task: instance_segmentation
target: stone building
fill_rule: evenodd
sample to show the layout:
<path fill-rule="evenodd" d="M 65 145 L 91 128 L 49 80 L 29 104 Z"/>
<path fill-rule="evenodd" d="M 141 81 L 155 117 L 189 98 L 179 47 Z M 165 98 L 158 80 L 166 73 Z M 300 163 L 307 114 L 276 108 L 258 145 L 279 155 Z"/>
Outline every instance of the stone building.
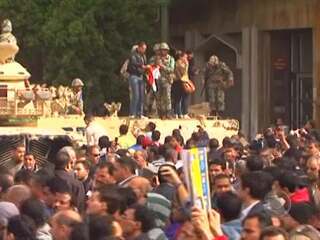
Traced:
<path fill-rule="evenodd" d="M 282 118 L 285 123 L 293 128 L 299 127 L 309 119 L 314 119 L 320 125 L 320 64 L 320 0 L 186 0 L 173 2 L 170 8 L 169 34 L 171 43 L 175 48 L 190 49 L 194 51 L 197 65 L 201 70 L 210 55 L 215 54 L 228 64 L 234 72 L 235 78 L 235 86 L 227 92 L 227 114 L 231 117 L 240 119 L 242 131 L 252 136 L 258 131 L 274 122 L 278 118 Z M 205 100 L 201 95 L 202 81 L 201 73 L 196 80 L 197 91 L 193 99 L 194 104 Z"/>

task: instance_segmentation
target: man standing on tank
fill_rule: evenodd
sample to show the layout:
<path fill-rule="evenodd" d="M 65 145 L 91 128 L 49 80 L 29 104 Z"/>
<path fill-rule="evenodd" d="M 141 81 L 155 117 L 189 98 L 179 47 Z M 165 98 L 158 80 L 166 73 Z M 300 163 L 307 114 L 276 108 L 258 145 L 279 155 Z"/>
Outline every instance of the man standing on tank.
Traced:
<path fill-rule="evenodd" d="M 143 110 L 145 90 L 145 85 L 143 77 L 146 68 L 147 63 L 145 54 L 147 47 L 146 42 L 139 42 L 137 48 L 131 55 L 129 61 L 127 70 L 129 74 L 129 85 L 132 95 L 130 106 L 130 118 L 143 118 Z"/>
<path fill-rule="evenodd" d="M 170 49 L 167 43 L 161 43 L 160 46 L 160 55 L 161 59 L 160 72 L 160 78 L 158 82 L 157 103 L 157 108 L 159 117 L 163 119 L 171 119 L 172 117 L 171 91 L 171 86 L 173 82 L 173 77 L 175 66 L 175 62 L 174 58 L 170 55 L 169 56 L 169 51 Z"/>

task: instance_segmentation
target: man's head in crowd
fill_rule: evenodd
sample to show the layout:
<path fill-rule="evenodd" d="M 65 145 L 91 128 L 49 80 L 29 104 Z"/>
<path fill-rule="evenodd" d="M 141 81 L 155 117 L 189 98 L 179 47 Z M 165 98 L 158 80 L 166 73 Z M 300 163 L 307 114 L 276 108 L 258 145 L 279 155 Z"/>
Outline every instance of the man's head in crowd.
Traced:
<path fill-rule="evenodd" d="M 82 161 L 80 162 L 76 162 L 74 170 L 76 177 L 79 181 L 85 181 L 89 176 L 90 168 L 90 164 L 86 161 Z"/>
<path fill-rule="evenodd" d="M 135 193 L 140 204 L 144 204 L 147 196 L 147 193 L 151 191 L 152 189 L 150 182 L 145 178 L 143 177 L 135 177 L 129 182 L 129 186 Z"/>
<path fill-rule="evenodd" d="M 123 231 L 124 237 L 129 237 L 136 238 L 141 235 L 141 234 L 146 233 L 155 227 L 155 221 L 154 216 L 150 210 L 146 207 L 141 205 L 133 205 L 126 210 L 124 214 L 124 218 L 122 224 Z"/>
<path fill-rule="evenodd" d="M 133 157 L 138 167 L 139 168 L 141 169 L 146 167 L 147 165 L 147 152 L 144 150 L 138 150 L 137 152 L 136 150 Z"/>
<path fill-rule="evenodd" d="M 20 208 L 20 205 L 27 199 L 31 197 L 31 192 L 29 188 L 27 186 L 23 185 L 12 185 L 8 190 L 5 196 L 5 200 L 13 203 L 18 207 L 16 208 Z"/>
<path fill-rule="evenodd" d="M 238 195 L 237 194 L 230 191 L 226 192 L 224 192 L 218 195 L 217 200 L 217 207 L 222 217 L 224 222 L 228 222 L 236 219 L 239 218 L 240 212 L 241 212 L 242 202 Z"/>
<path fill-rule="evenodd" d="M 73 148 L 69 146 L 65 146 L 59 150 L 57 154 L 54 162 L 56 171 L 57 170 L 62 170 L 67 171 L 69 172 L 73 170 L 75 162 L 76 162 L 76 154 Z"/>
<path fill-rule="evenodd" d="M 74 226 L 78 223 L 82 222 L 81 216 L 76 212 L 72 210 L 62 210 L 64 211 L 60 211 L 53 216 L 51 220 L 51 226 L 52 226 L 50 231 L 54 239 L 55 240 L 68 240 L 72 231 L 73 227 Z"/>
<path fill-rule="evenodd" d="M 230 178 L 228 175 L 222 173 L 215 176 L 213 184 L 213 191 L 214 193 L 219 195 L 219 194 L 230 191 L 232 190 L 232 186 Z"/>
<path fill-rule="evenodd" d="M 305 150 L 307 155 L 310 157 L 315 156 L 319 156 L 320 152 L 319 151 L 319 143 L 317 141 L 313 140 L 308 140 L 310 141 L 307 141 Z"/>
<path fill-rule="evenodd" d="M 34 173 L 31 171 L 26 169 L 22 169 L 20 170 L 15 174 L 14 179 L 14 183 L 16 184 L 20 184 L 28 186 L 30 186 L 30 182 Z"/>
<path fill-rule="evenodd" d="M 129 127 L 129 126 L 125 124 L 121 124 L 123 125 L 120 125 L 119 130 L 120 136 L 125 135 L 128 133 Z"/>
<path fill-rule="evenodd" d="M 319 181 L 320 163 L 320 157 L 316 156 L 309 158 L 306 163 L 306 168 L 309 179 L 312 183 L 317 183 Z"/>
<path fill-rule="evenodd" d="M 68 184 L 63 180 L 57 177 L 54 177 L 50 182 L 50 192 L 54 195 L 54 199 L 52 207 L 57 212 L 62 210 L 66 210 L 73 209 L 74 205 L 72 197 L 71 190 Z"/>
<path fill-rule="evenodd" d="M 115 214 L 120 210 L 121 198 L 121 197 L 116 186 L 112 185 L 107 185 L 94 191 L 87 201 L 87 206 L 86 213 L 89 214 L 93 214 L 102 215 L 111 214 L 111 215 Z"/>
<path fill-rule="evenodd" d="M 219 147 L 219 141 L 215 138 L 213 138 L 209 140 L 209 148 L 212 152 L 212 150 L 217 150 Z"/>
<path fill-rule="evenodd" d="M 160 139 L 161 135 L 160 131 L 156 130 L 155 129 L 152 133 L 151 138 L 153 142 L 158 142 Z"/>
<path fill-rule="evenodd" d="M 110 240 L 112 236 L 114 236 L 114 232 L 115 222 L 112 216 L 110 215 L 90 215 L 88 216 L 89 230 L 89 239 L 109 239 L 110 236 Z"/>
<path fill-rule="evenodd" d="M 31 218 L 34 222 L 37 228 L 39 228 L 45 225 L 46 223 L 47 218 L 45 210 L 45 205 L 40 201 L 34 198 L 29 198 L 23 202 L 20 208 L 20 214 L 25 215 Z"/>
<path fill-rule="evenodd" d="M 141 54 L 145 54 L 146 50 L 147 50 L 147 46 L 145 42 L 141 41 L 143 42 L 140 42 L 138 43 L 137 52 Z"/>
<path fill-rule="evenodd" d="M 271 226 L 272 226 L 272 222 L 271 218 L 268 214 L 261 212 L 262 213 L 250 214 L 243 220 L 242 225 L 241 240 L 260 240 L 261 233 L 266 227 Z"/>
<path fill-rule="evenodd" d="M 114 175 L 114 171 L 115 169 L 112 163 L 107 162 L 105 163 L 101 163 L 98 165 L 95 173 L 93 185 L 94 189 L 97 189 L 104 186 L 104 185 L 113 184 L 117 181 L 115 180 Z"/>
<path fill-rule="evenodd" d="M 244 203 L 246 205 L 250 204 L 255 201 L 259 200 L 263 200 L 267 194 L 271 191 L 272 187 L 272 177 L 267 173 L 259 171 L 255 171 L 257 172 L 250 172 L 246 173 L 241 176 L 241 189 L 239 193 L 239 195 Z"/>
<path fill-rule="evenodd" d="M 14 184 L 14 179 L 12 175 L 9 172 L 5 171 L 1 171 L 0 176 L 0 199 L 2 199 L 4 194 L 5 194 L 10 187 Z"/>
<path fill-rule="evenodd" d="M 13 155 L 13 159 L 14 159 L 16 163 L 22 163 L 24 162 L 24 158 L 26 150 L 26 148 L 24 144 L 20 144 L 18 145 L 14 148 Z"/>
<path fill-rule="evenodd" d="M 260 157 L 256 156 L 252 156 L 247 159 L 247 161 L 246 166 L 248 171 L 252 171 L 251 172 L 255 171 L 259 171 L 263 169 L 264 165 L 263 161 Z"/>
<path fill-rule="evenodd" d="M 295 172 L 291 171 L 284 171 L 279 177 L 279 183 L 280 189 L 290 196 L 290 195 L 296 191 L 299 186 L 298 185 L 298 179 L 299 177 Z"/>
<path fill-rule="evenodd" d="M 34 171 L 36 167 L 36 162 L 35 158 L 33 154 L 29 152 L 27 152 L 24 157 L 24 165 L 25 169 L 27 169 L 31 171 Z"/>
<path fill-rule="evenodd" d="M 128 157 L 120 157 L 114 164 L 114 177 L 115 179 L 118 183 L 126 179 L 135 174 L 135 170 L 136 166 L 135 161 Z"/>
<path fill-rule="evenodd" d="M 97 165 L 99 163 L 100 157 L 100 151 L 99 146 L 95 145 L 91 145 L 93 146 L 88 146 L 87 151 L 87 157 L 91 164 L 93 165 Z"/>
<path fill-rule="evenodd" d="M 216 175 L 224 173 L 224 171 L 226 168 L 226 161 L 222 159 L 215 159 L 209 162 L 209 175 L 212 180 Z"/>
<path fill-rule="evenodd" d="M 264 229 L 263 230 L 260 237 L 260 240 L 289 240 L 289 238 L 287 232 L 281 228 L 277 227 L 275 227 L 271 226 Z"/>

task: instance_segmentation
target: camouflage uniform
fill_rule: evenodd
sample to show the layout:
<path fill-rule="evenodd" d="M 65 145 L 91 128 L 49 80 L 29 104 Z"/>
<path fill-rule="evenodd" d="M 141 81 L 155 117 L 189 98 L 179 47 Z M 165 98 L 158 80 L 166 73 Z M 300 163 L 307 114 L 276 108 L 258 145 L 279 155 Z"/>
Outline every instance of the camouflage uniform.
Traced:
<path fill-rule="evenodd" d="M 225 111 L 225 89 L 229 88 L 233 83 L 233 74 L 229 67 L 223 62 L 217 62 L 215 65 L 208 61 L 205 71 L 205 87 L 208 99 L 211 112 L 221 112 Z"/>
<path fill-rule="evenodd" d="M 156 94 L 151 88 L 147 93 L 146 97 L 145 106 L 146 111 L 150 116 L 154 111 L 153 107 L 155 100 L 156 102 Z M 151 57 L 149 61 L 149 64 L 153 64 L 155 63 L 156 55 L 155 55 Z"/>
<path fill-rule="evenodd" d="M 82 93 L 82 89 L 81 88 L 80 90 L 76 92 L 74 90 L 74 93 L 70 100 L 70 104 L 68 108 L 68 114 L 82 114 L 84 109 L 84 105 Z M 84 85 L 81 79 L 77 78 L 73 80 L 71 85 L 72 85 L 73 88 L 81 87 L 82 88 Z M 79 109 L 80 111 L 80 113 L 76 111 Z"/>
<path fill-rule="evenodd" d="M 171 87 L 173 80 L 173 76 L 175 64 L 175 61 L 173 57 L 169 55 L 165 56 L 167 57 L 162 57 L 162 63 L 165 67 L 166 68 L 161 68 L 160 71 L 161 76 L 158 82 L 157 83 L 158 91 L 156 96 L 157 106 L 157 110 L 160 117 L 168 117 L 172 114 L 171 111 L 172 107 L 171 100 Z"/>

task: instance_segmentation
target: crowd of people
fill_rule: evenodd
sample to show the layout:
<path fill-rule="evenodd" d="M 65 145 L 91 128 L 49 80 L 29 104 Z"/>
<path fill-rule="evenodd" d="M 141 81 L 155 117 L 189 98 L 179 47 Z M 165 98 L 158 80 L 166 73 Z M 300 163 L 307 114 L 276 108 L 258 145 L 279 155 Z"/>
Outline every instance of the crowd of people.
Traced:
<path fill-rule="evenodd" d="M 320 239 L 319 226 L 320 195 L 319 182 L 320 158 L 319 137 L 311 120 L 301 130 L 285 133 L 284 127 L 280 125 L 266 130 L 254 140 L 249 141 L 241 134 L 224 138 L 221 143 L 215 138 L 210 138 L 204 129 L 200 128 L 188 139 L 184 139 L 178 129 L 174 129 L 171 136 L 165 136 L 164 141 L 160 141 L 161 133 L 153 122 L 150 122 L 144 132 L 140 131 L 137 137 L 131 134 L 126 124 L 119 127 L 119 137 L 111 140 L 102 133 L 97 140 L 94 136 L 88 145 L 77 148 L 70 145 L 62 147 L 48 164 L 42 165 L 37 160 L 35 155 L 27 150 L 23 143 L 15 146 L 11 160 L 1 164 L 0 185 L 0 239 L 30 240 L 117 239 L 156 239 L 185 240 L 189 239 L 218 240 L 294 240 L 299 239 L 316 240 Z M 207 147 L 212 209 L 207 211 L 189 203 L 191 192 L 185 184 L 181 151 L 195 147 Z"/>
<path fill-rule="evenodd" d="M 192 51 L 175 51 L 174 56 L 170 55 L 170 49 L 167 43 L 164 42 L 155 44 L 153 48 L 153 55 L 148 61 L 146 57 L 147 44 L 143 41 L 134 46 L 130 56 L 121 69 L 121 74 L 129 80 L 130 98 L 130 118 L 145 118 L 154 114 L 153 109 L 155 103 L 157 116 L 163 119 L 181 118 L 185 119 L 189 119 L 188 111 L 190 95 L 196 91 L 195 82 L 195 76 L 199 74 L 199 70 L 195 66 L 194 57 Z M 216 56 L 214 55 L 210 57 L 204 71 L 204 86 L 201 86 L 206 93 L 210 105 L 211 115 L 222 115 L 225 110 L 225 96 L 224 91 L 233 85 L 233 74 L 229 67 Z"/>

